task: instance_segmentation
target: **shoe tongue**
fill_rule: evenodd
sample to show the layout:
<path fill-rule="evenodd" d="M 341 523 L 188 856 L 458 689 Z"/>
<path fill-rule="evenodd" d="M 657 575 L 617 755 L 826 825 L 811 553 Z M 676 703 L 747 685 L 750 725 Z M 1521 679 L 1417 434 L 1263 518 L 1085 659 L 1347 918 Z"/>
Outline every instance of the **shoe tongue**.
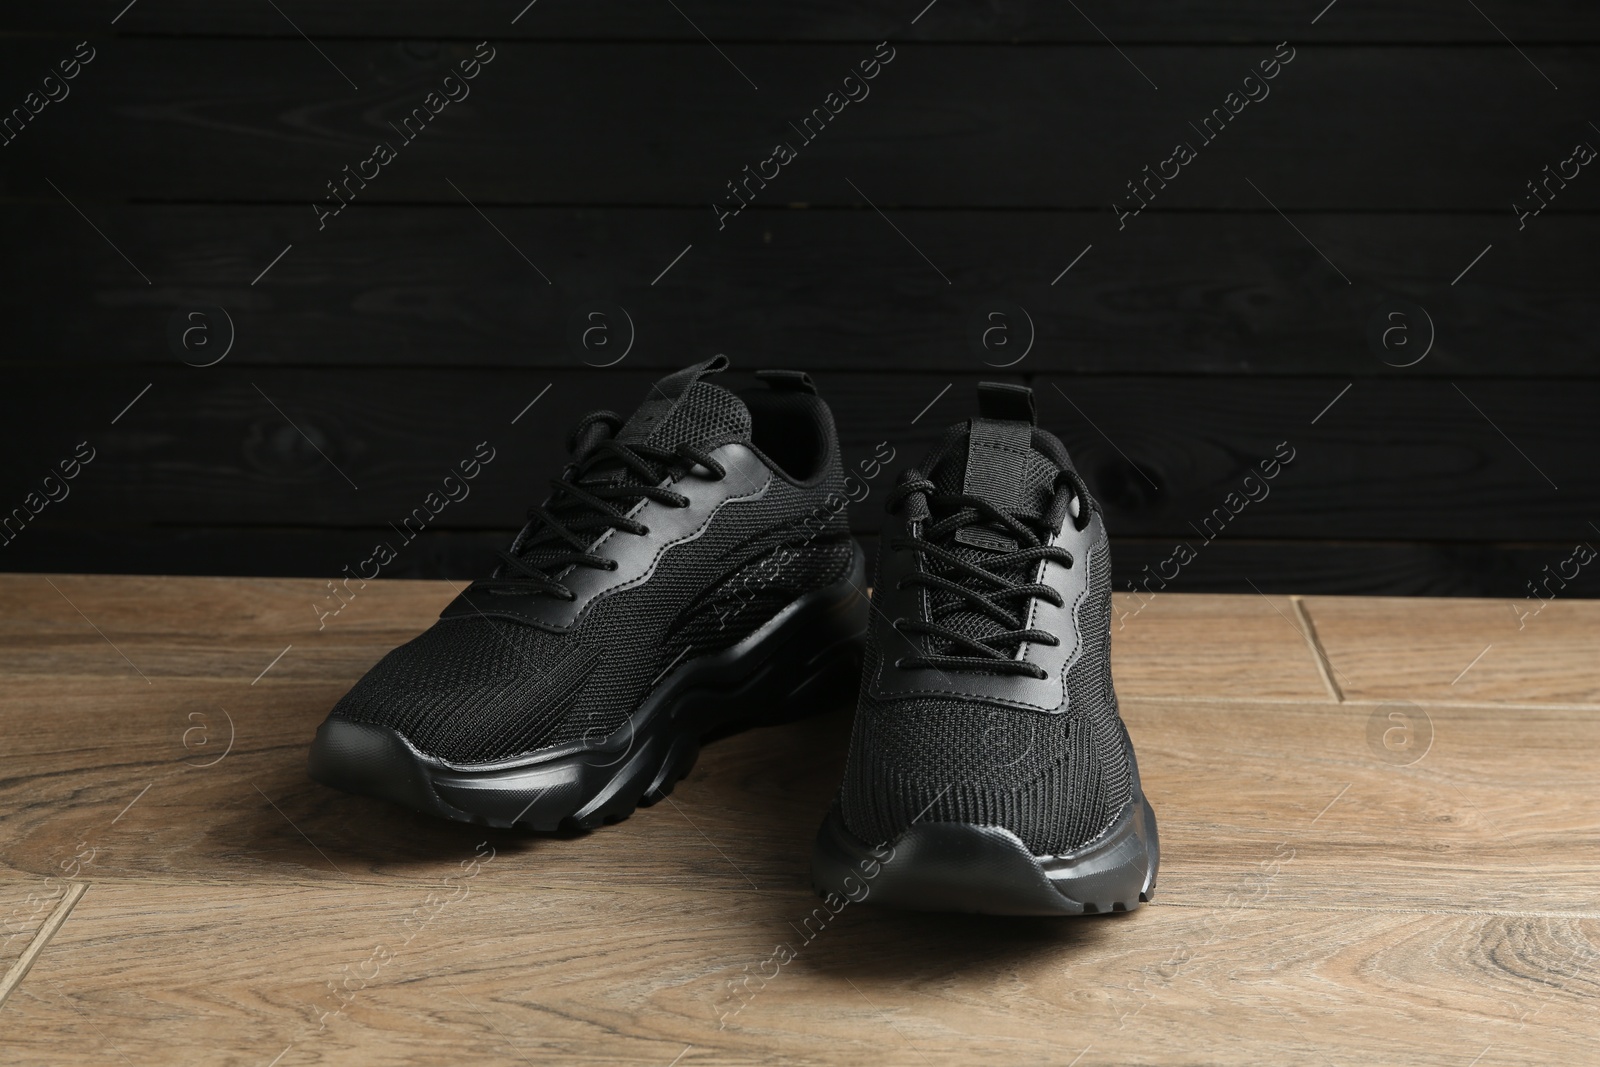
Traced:
<path fill-rule="evenodd" d="M 662 378 L 651 386 L 643 401 L 619 432 L 616 439 L 622 444 L 640 444 L 670 450 L 685 444 L 709 449 L 734 441 L 748 442 L 751 438 L 751 416 L 745 404 L 731 391 L 702 380 L 727 368 L 728 359 L 719 354 L 711 359 Z"/>
<path fill-rule="evenodd" d="M 958 437 L 929 476 L 938 493 L 976 495 L 1005 512 L 1041 516 L 1049 513 L 1060 468 L 1032 445 L 1034 425 L 1031 390 L 985 382 L 979 386 L 980 416 L 971 420 L 963 441 Z M 1011 531 L 994 523 L 978 523 L 960 527 L 947 547 L 956 557 L 1016 582 L 1029 581 L 1027 565 L 996 571 L 990 563 L 996 556 L 1015 551 L 1019 547 Z M 930 607 L 943 614 L 944 623 L 977 639 L 1006 630 L 998 621 L 965 605 L 958 595 L 939 589 L 930 595 Z M 992 591 L 992 586 L 951 569 L 948 578 L 981 591 Z M 944 651 L 935 639 L 928 638 L 930 652 Z M 970 654 L 951 648 L 954 655 Z"/>
<path fill-rule="evenodd" d="M 1057 465 L 1033 447 L 1034 416 L 1031 389 L 984 382 L 979 387 L 980 414 L 968 426 L 964 448 L 957 442 L 929 476 L 940 492 L 976 496 L 1007 513 L 1047 514 L 1052 502 L 1056 478 L 1060 472 Z M 986 552 L 1012 552 L 1018 547 L 1013 535 L 1002 526 L 987 523 L 964 526 L 955 533 L 957 543 Z"/>

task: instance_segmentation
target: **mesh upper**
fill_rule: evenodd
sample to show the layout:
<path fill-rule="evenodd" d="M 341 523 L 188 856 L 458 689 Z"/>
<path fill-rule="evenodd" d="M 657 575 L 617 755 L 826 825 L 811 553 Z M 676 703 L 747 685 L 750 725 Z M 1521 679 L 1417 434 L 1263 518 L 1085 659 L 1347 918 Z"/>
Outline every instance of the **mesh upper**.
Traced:
<path fill-rule="evenodd" d="M 702 534 L 663 553 L 647 583 L 598 597 L 569 631 L 554 633 L 508 619 L 470 616 L 441 619 L 421 635 L 387 654 L 334 707 L 333 718 L 391 727 L 423 752 L 457 764 L 500 760 L 579 739 L 593 741 L 618 729 L 678 658 L 717 651 L 740 641 L 801 594 L 837 581 L 848 573 L 853 550 L 844 511 L 827 508 L 829 494 L 843 494 L 843 477 L 831 420 L 826 422 L 832 455 L 826 472 L 815 484 L 798 486 L 774 475 L 763 497 L 724 503 Z M 666 448 L 680 439 L 700 443 L 739 431 L 748 439 L 749 415 L 736 396 L 717 387 L 695 382 L 679 405 L 654 431 Z"/>
<path fill-rule="evenodd" d="M 752 419 L 747 408 L 737 395 L 711 382 L 695 381 L 687 387 L 682 402 L 649 433 L 647 442 L 665 447 L 673 447 L 681 443 L 710 447 L 734 441 L 749 441 L 752 434 Z"/>
<path fill-rule="evenodd" d="M 1081 638 L 1080 652 L 1067 667 L 1068 711 L 1056 714 L 1024 710 L 975 699 L 927 698 L 875 700 L 868 685 L 884 658 L 875 626 L 867 650 L 864 678 L 840 800 L 841 816 L 853 834 L 869 844 L 890 843 L 915 822 L 957 822 L 1004 827 L 1016 834 L 1035 855 L 1060 855 L 1086 846 L 1107 830 L 1132 797 L 1132 770 L 1112 682 L 1110 662 L 1111 585 L 1109 544 L 1103 535 L 1075 565 L 1088 567 L 1089 588 L 1075 610 L 1074 623 Z M 933 480 L 943 491 L 960 491 L 959 461 L 955 473 L 935 470 Z M 1042 468 L 1032 462 L 1026 484 L 1037 487 Z M 954 613 L 945 620 L 959 628 L 966 613 Z"/>

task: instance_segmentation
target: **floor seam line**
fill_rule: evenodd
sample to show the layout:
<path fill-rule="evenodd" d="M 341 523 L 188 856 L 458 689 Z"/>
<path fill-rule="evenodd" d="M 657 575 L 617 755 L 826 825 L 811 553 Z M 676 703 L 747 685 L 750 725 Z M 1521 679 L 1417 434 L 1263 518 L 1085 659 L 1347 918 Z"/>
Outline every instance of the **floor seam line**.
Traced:
<path fill-rule="evenodd" d="M 32 940 L 0 981 L 0 1007 L 3 1007 L 10 995 L 20 984 L 52 938 L 57 933 L 88 888 L 88 882 L 72 882 L 66 894 L 42 924 Z"/>
<path fill-rule="evenodd" d="M 1264 706 L 1292 705 L 1315 708 L 1323 706 L 1322 701 L 1303 697 L 1203 696 L 1127 693 L 1119 689 L 1119 699 L 1125 703 L 1131 702 L 1177 704 L 1218 704 L 1244 706 Z M 1560 712 L 1573 711 L 1589 713 L 1600 712 L 1600 705 L 1589 703 L 1563 703 L 1559 702 L 1533 703 L 1487 699 L 1467 700 L 1449 700 L 1420 696 L 1410 702 L 1426 707 L 1472 709 L 1528 710 Z M 1350 707 L 1378 707 L 1394 703 L 1394 699 L 1365 696 L 1345 699 L 1342 703 Z"/>
<path fill-rule="evenodd" d="M 1300 623 L 1304 636 L 1313 653 L 1319 673 L 1329 693 L 1337 703 L 1345 703 L 1344 694 L 1334 678 L 1331 662 L 1326 651 L 1322 645 L 1313 622 L 1299 595 L 1290 595 L 1291 607 Z"/>

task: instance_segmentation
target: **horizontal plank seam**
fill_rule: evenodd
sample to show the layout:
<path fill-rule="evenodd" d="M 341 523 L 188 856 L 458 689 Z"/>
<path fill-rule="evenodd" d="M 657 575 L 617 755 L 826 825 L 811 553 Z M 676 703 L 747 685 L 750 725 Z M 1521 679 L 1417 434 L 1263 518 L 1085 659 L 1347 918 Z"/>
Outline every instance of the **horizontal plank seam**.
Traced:
<path fill-rule="evenodd" d="M 42 518 L 35 521 L 33 528 L 69 532 L 116 530 L 281 534 L 336 532 L 354 534 L 367 534 L 391 529 L 379 523 L 362 524 L 247 522 L 130 522 L 114 525 L 104 520 L 62 521 L 48 523 Z M 1418 548 L 1489 548 L 1505 551 L 1540 551 L 1570 547 L 1569 539 L 1489 539 L 1460 541 L 1437 538 L 1367 539 L 1281 536 L 1232 538 L 1227 544 L 1238 547 L 1290 545 L 1309 548 L 1399 549 Z M 67 572 L 18 569 L 2 577 L 47 573 L 54 577 L 230 581 L 317 581 L 314 576 L 283 574 L 198 574 L 155 572 L 81 571 Z M 1310 594 L 1340 596 L 1344 599 L 1374 598 L 1451 600 L 1464 599 L 1518 601 L 1516 597 L 1483 594 L 1459 596 L 1386 594 Z M 1170 548 L 1171 535 L 1155 533 L 1118 534 L 1118 544 Z M 440 524 L 437 529 L 454 535 L 507 535 L 506 526 L 469 524 L 446 526 Z M 379 585 L 404 582 L 440 582 L 434 578 L 381 578 L 374 580 Z M 1232 591 L 1169 593 L 1170 597 L 1242 595 Z M 75 371 L 133 366 L 115 363 L 93 364 L 73 364 Z M 1598 598 L 1578 595 L 1570 602 L 1593 605 Z M 1516 379 L 1554 384 L 1563 379 L 1553 377 Z M 1119 598 L 1134 599 L 1136 594 L 1114 589 Z M 946 376 L 979 378 L 951 370 Z M 0 358 L 0 370 L 15 364 Z M 286 364 L 273 364 L 275 368 L 290 369 Z M 1600 375 L 1593 375 L 1577 381 L 1590 381 Z M 1079 377 L 1093 376 L 1086 370 Z"/>
<path fill-rule="evenodd" d="M 0 1008 L 4 1005 L 13 990 L 18 987 L 50 940 L 66 921 L 76 904 L 88 888 L 88 882 L 72 882 L 64 897 L 46 919 L 34 937 L 0 982 Z"/>
<path fill-rule="evenodd" d="M 1372 906 L 1341 904 L 1286 904 L 1280 901 L 1259 904 L 1237 903 L 1225 907 L 1231 909 L 1271 912 L 1303 912 L 1312 913 L 1333 911 L 1358 913 L 1373 912 L 1404 914 L 1421 914 L 1472 917 L 1547 918 L 1586 921 L 1600 919 L 1600 911 L 1533 911 L 1513 909 L 1463 907 L 1459 908 Z M 1149 907 L 1194 909 L 1209 911 L 1223 910 L 1223 906 L 1201 902 L 1186 902 L 1163 899 L 1149 902 Z"/>
<path fill-rule="evenodd" d="M 1288 697 L 1281 698 L 1261 697 L 1217 697 L 1141 694 L 1134 690 L 1124 692 L 1119 688 L 1119 699 L 1124 702 L 1133 700 L 1162 704 L 1211 704 L 1234 705 L 1242 704 L 1267 706 L 1299 705 L 1315 709 L 1326 708 L 1325 702 Z M 1600 704 L 1551 702 L 1539 703 L 1504 702 L 1489 700 L 1469 700 L 1451 701 L 1422 698 L 1410 701 L 1421 707 L 1456 709 L 1497 709 L 1600 712 Z M 1364 697 L 1340 701 L 1351 707 L 1376 707 L 1395 702 L 1391 699 L 1368 698 Z"/>
<path fill-rule="evenodd" d="M 703 213 L 705 205 L 684 201 L 474 199 L 479 207 L 518 211 L 563 212 L 591 211 Z M 895 205 L 897 210 L 946 214 L 1066 214 L 1091 216 L 1105 213 L 1104 204 L 1064 202 L 996 203 L 954 201 L 933 201 Z M 1505 211 L 1488 206 L 1431 207 L 1419 205 L 1386 206 L 1381 204 L 1346 206 L 1326 204 L 1298 207 L 1298 213 L 1311 216 L 1343 216 L 1429 218 L 1467 217 L 1495 219 Z M 162 197 L 143 195 L 104 203 L 114 208 L 279 208 L 302 207 L 304 202 L 273 193 L 249 197 L 181 196 Z M 1189 204 L 1146 208 L 1140 213 L 1170 217 L 1237 216 L 1275 217 L 1271 208 L 1234 205 Z M 856 212 L 866 210 L 860 203 L 841 200 L 794 203 L 748 203 L 742 210 L 775 216 L 787 213 Z M 469 212 L 456 200 L 395 197 L 368 201 L 369 209 Z M 56 203 L 48 196 L 11 193 L 0 196 L 0 210 Z M 1580 206 L 1548 209 L 1545 213 L 1557 217 L 1592 219 L 1600 215 L 1600 209 Z"/>
<path fill-rule="evenodd" d="M 960 50 L 1032 48 L 1085 49 L 1109 52 L 1118 46 L 1096 37 L 1056 31 L 1039 35 L 947 36 L 897 41 L 899 47 Z M 702 38 L 686 34 L 623 34 L 536 32 L 506 34 L 503 38 L 507 45 L 538 47 L 575 45 L 617 47 L 702 47 Z M 1312 47 L 1322 50 L 1499 49 L 1501 39 L 1483 31 L 1478 37 L 1458 33 L 1453 36 L 1421 35 L 1393 38 L 1342 36 L 1319 39 Z M 277 28 L 266 30 L 238 26 L 212 29 L 154 28 L 120 31 L 118 38 L 138 42 L 190 41 L 294 43 L 304 38 Z M 1151 37 L 1123 36 L 1123 43 L 1130 47 L 1177 50 L 1207 47 L 1246 48 L 1277 43 L 1282 34 L 1236 35 L 1219 32 L 1189 36 Z M 759 34 L 747 36 L 726 35 L 717 37 L 719 44 L 794 50 L 879 43 L 882 34 L 841 33 L 806 37 Z M 380 33 L 338 30 L 317 32 L 317 39 L 345 44 L 470 43 L 480 39 L 481 34 L 430 34 L 419 30 Z M 1519 37 L 1520 47 L 1560 50 L 1600 47 L 1600 37 Z M 77 32 L 46 28 L 28 31 L 34 40 L 64 40 Z"/>
<path fill-rule="evenodd" d="M 1174 900 L 1170 885 L 1163 897 L 1150 902 L 1151 909 L 1183 909 L 1209 911 L 1247 909 L 1252 911 L 1309 913 L 1332 912 L 1373 912 L 1473 917 L 1540 918 L 1585 921 L 1600 920 L 1600 910 L 1533 910 L 1477 907 L 1369 906 L 1338 903 L 1305 903 L 1278 901 L 1257 904 L 1237 903 L 1229 904 Z M 487 898 L 506 898 L 553 892 L 574 895 L 592 894 L 596 887 L 543 883 L 524 887 L 499 887 L 481 890 Z M 118 888 L 163 888 L 168 889 L 245 887 L 246 883 L 197 882 L 115 878 L 108 880 Z M 253 882 L 247 884 L 250 889 L 265 889 L 267 895 L 280 890 L 327 890 L 328 883 L 294 881 L 267 885 Z M 689 888 L 667 887 L 666 891 L 674 893 L 723 895 L 731 891 L 743 892 L 743 888 L 732 884 L 715 889 L 692 888 L 702 884 L 694 881 Z M 756 891 L 764 895 L 774 892 L 802 897 L 812 897 L 812 891 L 800 886 L 770 887 Z M 648 892 L 659 895 L 663 887 L 610 887 L 606 892 L 623 894 Z M 357 886 L 379 889 L 388 888 L 387 883 L 358 882 Z M 87 889 L 88 883 L 74 883 L 78 888 L 74 901 Z M 43 927 L 37 942 L 46 936 Z M 57 912 L 63 912 L 63 905 L 58 905 Z"/>
<path fill-rule="evenodd" d="M 1136 702 L 1165 705 L 1282 706 L 1302 706 L 1309 709 L 1326 709 L 1328 702 L 1297 697 L 1213 696 L 1172 695 L 1140 692 L 1136 686 L 1118 682 L 1118 695 L 1121 703 Z M 1444 700 L 1406 697 L 1410 702 L 1424 708 L 1571 712 L 1600 713 L 1600 703 L 1570 702 L 1517 702 L 1486 700 Z M 63 680 L 109 680 L 112 676 L 57 672 L 29 673 L 10 671 L 5 673 L 8 681 L 42 683 Z M 316 679 L 287 677 L 280 683 L 279 688 L 297 687 L 318 690 L 347 687 L 361 675 L 357 673 Z M 162 680 L 177 683 L 215 684 L 219 680 L 216 675 L 161 674 Z M 1341 704 L 1352 708 L 1377 707 L 1394 702 L 1393 698 L 1360 697 L 1343 700 Z M 258 753 L 304 748 L 301 742 L 291 742 L 247 751 Z M 80 752 L 85 748 L 32 750 L 28 756 L 67 751 Z M 0 722 L 6 714 L 0 709 Z"/>

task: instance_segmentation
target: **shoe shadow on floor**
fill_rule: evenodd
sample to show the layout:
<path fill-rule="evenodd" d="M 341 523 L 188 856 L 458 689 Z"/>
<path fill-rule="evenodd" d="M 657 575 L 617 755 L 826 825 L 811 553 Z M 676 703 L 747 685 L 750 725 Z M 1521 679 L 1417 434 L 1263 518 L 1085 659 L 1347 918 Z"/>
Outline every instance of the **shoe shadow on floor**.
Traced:
<path fill-rule="evenodd" d="M 750 860 L 768 872 L 760 882 L 772 885 L 777 869 L 803 871 L 812 835 L 842 772 L 851 712 L 842 695 L 836 706 L 805 718 L 708 737 L 694 768 L 664 802 L 638 808 L 629 819 L 590 831 L 541 832 L 500 829 L 423 814 L 387 800 L 348 793 L 311 780 L 306 767 L 307 746 L 283 742 L 255 752 L 248 772 L 237 758 L 228 769 L 245 776 L 235 785 L 243 799 L 234 812 L 250 814 L 215 829 L 214 846 L 236 854 L 240 848 L 276 863 L 326 871 L 429 869 L 454 863 L 486 842 L 501 856 L 520 856 L 531 867 L 557 862 L 569 873 L 593 862 L 597 883 L 606 882 L 607 861 L 623 849 L 648 850 L 653 842 L 684 832 L 685 819 L 706 829 L 720 845 L 777 843 L 780 854 Z M 681 851 L 660 856 L 661 869 L 650 873 L 670 882 L 680 873 L 670 866 Z"/>
<path fill-rule="evenodd" d="M 241 849 L 274 866 L 295 866 L 357 878 L 383 873 L 406 875 L 453 869 L 459 861 L 486 853 L 480 843 L 487 842 L 498 858 L 535 851 L 545 839 L 554 844 L 553 835 L 533 835 L 445 821 L 372 798 L 348 795 L 305 778 L 295 781 L 277 775 L 277 781 L 257 783 L 271 804 L 257 796 L 258 805 L 246 805 L 231 824 L 217 827 L 216 833 L 229 836 L 229 850 Z"/>
<path fill-rule="evenodd" d="M 1068 964 L 1074 956 L 1101 950 L 1127 933 L 1124 923 L 1138 921 L 1137 913 L 1063 917 L 1025 917 L 913 912 L 875 906 L 850 904 L 808 942 L 796 937 L 797 960 L 813 973 L 839 980 L 856 979 L 936 980 L 943 975 L 960 976 L 964 982 L 993 970 L 997 978 L 1016 967 L 1049 962 Z"/>
<path fill-rule="evenodd" d="M 842 768 L 849 727 L 848 710 L 841 708 L 832 713 L 765 728 L 751 729 L 707 741 L 696 767 L 664 803 L 640 808 L 624 822 L 590 831 L 539 832 L 501 829 L 437 818 L 382 799 L 346 793 L 312 780 L 306 772 L 304 746 L 274 746 L 237 786 L 243 798 L 230 819 L 212 829 L 213 847 L 235 854 L 246 853 L 269 863 L 355 877 L 360 873 L 422 874 L 453 868 L 458 861 L 481 853 L 485 841 L 503 861 L 511 856 L 525 868 L 542 869 L 556 862 L 569 874 L 593 863 L 596 884 L 615 884 L 607 862 L 626 850 L 648 850 L 653 840 L 685 833 L 685 819 L 711 833 L 721 846 L 738 850 L 764 886 L 799 878 L 805 870 L 811 840 Z M 678 876 L 672 853 L 660 855 L 659 879 L 668 883 Z"/>

